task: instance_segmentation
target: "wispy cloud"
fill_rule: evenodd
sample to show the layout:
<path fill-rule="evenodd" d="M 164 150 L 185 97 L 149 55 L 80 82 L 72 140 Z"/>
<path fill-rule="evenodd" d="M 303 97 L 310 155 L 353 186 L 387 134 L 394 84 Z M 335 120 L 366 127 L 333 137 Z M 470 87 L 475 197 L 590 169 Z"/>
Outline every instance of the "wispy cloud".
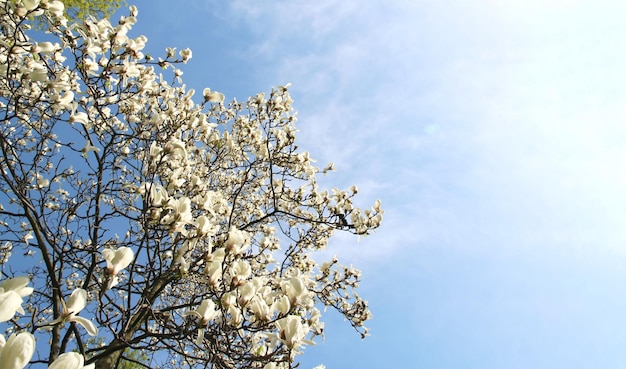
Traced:
<path fill-rule="evenodd" d="M 427 242 L 457 242 L 468 237 L 506 241 L 508 232 L 525 232 L 525 240 L 565 238 L 569 242 L 589 240 L 598 234 L 623 240 L 624 234 L 614 227 L 622 224 L 615 218 L 624 200 L 620 190 L 625 178 L 616 169 L 626 153 L 619 143 L 625 132 L 618 117 L 623 117 L 622 96 L 609 78 L 618 76 L 620 68 L 612 58 L 618 56 L 605 32 L 620 25 L 596 22 L 610 10 L 600 11 L 579 2 L 530 4 L 524 3 L 462 2 L 451 4 L 424 2 L 330 2 L 235 2 L 231 11 L 264 36 L 261 44 L 252 46 L 268 79 L 296 82 L 293 89 L 301 119 L 301 137 L 321 162 L 335 160 L 347 182 L 365 183 L 365 189 L 384 189 L 381 194 L 400 215 L 388 214 L 388 237 L 404 227 L 428 233 Z M 605 225 L 592 221 L 595 213 L 607 219 Z"/>

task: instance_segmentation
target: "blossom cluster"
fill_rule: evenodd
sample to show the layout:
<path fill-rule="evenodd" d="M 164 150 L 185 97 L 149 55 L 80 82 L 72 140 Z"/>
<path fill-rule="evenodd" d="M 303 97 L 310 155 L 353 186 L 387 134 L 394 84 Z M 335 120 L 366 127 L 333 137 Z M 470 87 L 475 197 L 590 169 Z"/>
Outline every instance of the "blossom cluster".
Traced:
<path fill-rule="evenodd" d="M 135 6 L 116 24 L 91 18 L 71 24 L 63 17 L 63 4 L 57 0 L 0 0 L 0 158 L 0 233 L 4 235 L 0 259 L 6 279 L 0 283 L 0 323 L 7 324 L 8 341 L 0 335 L 0 368 L 23 368 L 31 361 L 50 364 L 49 368 L 111 368 L 128 359 L 128 352 L 139 352 L 146 366 L 173 367 L 203 363 L 213 368 L 293 368 L 297 355 L 324 333 L 323 308 L 337 309 L 364 338 L 367 333 L 364 323 L 372 317 L 366 302 L 356 292 L 361 274 L 356 268 L 343 266 L 335 259 L 320 263 L 314 253 L 326 248 L 335 231 L 367 236 L 381 224 L 383 211 L 379 200 L 365 210 L 356 205 L 357 188 L 325 190 L 319 186 L 315 175 L 331 170 L 332 163 L 322 170 L 296 143 L 296 116 L 287 84 L 243 101 L 226 101 L 225 94 L 205 88 L 197 102 L 194 90 L 184 85 L 179 65 L 190 62 L 192 51 L 167 48 L 164 57 L 154 58 L 145 51 L 148 39 L 144 36 L 130 36 L 139 12 Z M 40 17 L 48 27 L 45 41 L 34 41 L 29 29 L 32 19 Z"/>

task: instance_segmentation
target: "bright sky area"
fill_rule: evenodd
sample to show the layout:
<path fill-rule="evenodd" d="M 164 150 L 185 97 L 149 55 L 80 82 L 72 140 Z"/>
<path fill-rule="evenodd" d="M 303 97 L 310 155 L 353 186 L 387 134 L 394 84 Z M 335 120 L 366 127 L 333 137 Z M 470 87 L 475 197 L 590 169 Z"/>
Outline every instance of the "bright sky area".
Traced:
<path fill-rule="evenodd" d="M 139 7 L 139 20 L 132 34 L 148 36 L 147 51 L 153 56 L 164 55 L 165 46 L 193 49 L 193 59 L 183 68 L 185 84 L 201 92 L 205 86 L 239 100 L 290 81 L 299 117 L 299 142 L 321 166 L 334 161 L 337 172 L 324 178 L 326 185 L 347 188 L 354 183 L 360 187 L 360 205 L 368 207 L 379 197 L 386 211 L 383 226 L 370 238 L 337 237 L 328 252 L 364 271 L 360 295 L 369 300 L 372 311 L 371 336 L 362 341 L 337 314 L 326 314 L 326 341 L 304 351 L 301 369 L 324 363 L 327 368 L 522 369 L 625 368 L 626 362 L 626 78 L 625 68 L 626 2 L 574 0 L 248 0 L 128 1 Z"/>

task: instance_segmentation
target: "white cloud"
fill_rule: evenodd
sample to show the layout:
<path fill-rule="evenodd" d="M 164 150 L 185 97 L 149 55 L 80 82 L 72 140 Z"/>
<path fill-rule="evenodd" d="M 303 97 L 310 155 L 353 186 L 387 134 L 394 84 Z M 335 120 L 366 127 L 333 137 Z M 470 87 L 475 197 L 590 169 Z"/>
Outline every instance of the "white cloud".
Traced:
<path fill-rule="evenodd" d="M 333 160 L 340 170 L 328 180 L 343 187 L 356 183 L 362 188 L 366 205 L 378 192 L 388 210 L 383 227 L 375 238 L 406 239 L 408 233 L 419 234 L 397 248 L 418 244 L 478 245 L 511 242 L 516 238 L 529 242 L 590 242 L 594 237 L 613 244 L 625 238 L 617 215 L 624 201 L 621 191 L 625 179 L 619 168 L 625 154 L 621 146 L 624 130 L 622 61 L 626 55 L 620 39 L 624 27 L 618 16 L 624 6 L 616 3 L 603 8 L 584 1 L 520 2 L 467 1 L 457 2 L 401 1 L 381 2 L 332 1 L 237 1 L 225 6 L 207 7 L 223 18 L 248 26 L 256 41 L 247 46 L 247 54 L 256 61 L 259 78 L 272 84 L 294 82 L 293 92 L 299 113 L 301 146 L 310 150 L 320 165 Z M 593 221 L 597 215 L 606 222 Z"/>

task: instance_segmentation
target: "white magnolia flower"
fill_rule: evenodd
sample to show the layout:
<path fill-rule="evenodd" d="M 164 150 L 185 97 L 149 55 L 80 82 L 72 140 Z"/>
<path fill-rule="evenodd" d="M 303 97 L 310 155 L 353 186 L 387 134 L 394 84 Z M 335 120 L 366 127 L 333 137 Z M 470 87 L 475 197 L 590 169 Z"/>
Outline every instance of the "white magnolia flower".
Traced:
<path fill-rule="evenodd" d="M 96 152 L 96 153 L 101 151 L 100 148 L 93 146 L 88 140 L 85 145 L 81 151 L 83 153 L 83 157 L 87 158 L 87 153 L 91 151 Z"/>
<path fill-rule="evenodd" d="M 31 70 L 29 74 L 28 73 L 29 77 L 32 81 L 35 81 L 42 82 L 47 80 L 48 76 L 48 71 L 45 66 L 42 65 L 38 63 L 33 63 L 31 66 Z"/>
<path fill-rule="evenodd" d="M 183 160 L 187 160 L 188 153 L 187 152 L 185 145 L 185 143 L 179 139 L 175 138 L 173 138 L 166 144 L 165 149 L 168 154 L 178 156 Z"/>
<path fill-rule="evenodd" d="M 18 293 L 20 297 L 24 297 L 28 296 L 32 294 L 34 290 L 32 287 L 26 287 L 30 281 L 29 277 L 22 276 L 13 278 L 7 279 L 0 283 L 0 288 L 3 291 L 14 291 Z"/>
<path fill-rule="evenodd" d="M 33 293 L 33 288 L 25 286 L 30 282 L 28 278 L 23 276 L 4 280 L 0 285 L 0 322 L 8 321 L 13 318 L 17 311 L 22 314 L 25 313 L 22 307 L 23 298 Z"/>
<path fill-rule="evenodd" d="M 181 232 L 185 230 L 184 225 L 193 223 L 192 209 L 191 204 L 191 200 L 186 197 L 175 199 L 169 199 L 166 208 L 172 210 L 168 214 L 161 219 L 161 224 L 168 224 L 172 225 L 172 232 Z"/>
<path fill-rule="evenodd" d="M 291 307 L 289 300 L 289 296 L 283 295 L 277 300 L 272 304 L 272 311 L 276 311 L 280 314 L 287 314 L 289 311 Z"/>
<path fill-rule="evenodd" d="M 107 262 L 107 271 L 110 277 L 107 283 L 106 289 L 112 288 L 118 284 L 118 279 L 117 275 L 121 270 L 125 268 L 133 261 L 134 257 L 134 253 L 131 248 L 126 247 L 122 247 L 116 250 L 112 249 L 105 249 L 101 252 L 103 256 Z"/>
<path fill-rule="evenodd" d="M 54 44 L 50 42 L 39 42 L 37 45 L 37 51 L 41 53 L 47 54 L 51 54 L 52 53 L 58 48 L 58 44 Z M 37 4 L 40 0 L 36 0 Z"/>
<path fill-rule="evenodd" d="M 42 177 L 41 176 L 40 174 L 37 174 L 37 178 L 36 183 L 37 181 L 37 187 L 40 189 L 44 188 L 49 187 L 50 183 L 50 181 L 49 180 Z"/>
<path fill-rule="evenodd" d="M 207 102 L 222 103 L 225 99 L 225 98 L 224 94 L 215 91 L 211 91 L 210 88 L 206 88 L 203 90 L 203 94 L 205 102 Z"/>
<path fill-rule="evenodd" d="M 198 336 L 195 343 L 200 344 L 204 337 L 204 326 L 219 315 L 219 311 L 216 307 L 216 305 L 213 300 L 209 299 L 204 299 L 201 303 L 196 310 L 194 310 L 183 313 L 183 316 L 187 316 L 191 315 L 195 316 L 199 319 L 200 327 L 198 331 Z"/>
<path fill-rule="evenodd" d="M 205 325 L 219 315 L 219 311 L 216 305 L 213 300 L 209 299 L 204 299 L 201 303 L 196 310 L 189 311 L 184 313 L 183 316 L 187 316 L 192 315 L 200 319 L 200 325 Z"/>
<path fill-rule="evenodd" d="M 246 247 L 245 242 L 246 244 L 246 238 L 244 233 L 233 226 L 229 231 L 227 239 L 225 243 L 225 248 L 235 254 L 240 254 Z"/>
<path fill-rule="evenodd" d="M 2 344 L 0 347 L 0 368 L 5 369 L 23 369 L 28 363 L 34 354 L 35 346 L 35 338 L 31 333 L 25 332 L 17 334 L 13 334 L 9 337 L 8 341 L 4 342 L 4 337 L 0 335 L 0 343 Z"/>
<path fill-rule="evenodd" d="M 179 53 L 181 57 L 183 62 L 186 63 L 192 56 L 192 52 L 190 49 L 186 48 L 186 49 L 180 51 Z"/>
<path fill-rule="evenodd" d="M 240 285 L 244 283 L 247 278 L 251 275 L 252 269 L 249 263 L 245 260 L 235 260 L 231 266 L 230 270 L 230 274 L 232 278 L 231 283 L 233 285 Z"/>
<path fill-rule="evenodd" d="M 238 327 L 243 321 L 243 316 L 240 308 L 236 306 L 232 305 L 234 306 L 230 306 L 227 310 L 228 316 L 228 322 L 231 326 L 236 327 Z"/>
<path fill-rule="evenodd" d="M 205 275 L 209 276 L 209 283 L 214 284 L 222 277 L 223 263 L 225 256 L 225 248 L 218 248 L 208 255 L 207 259 L 207 263 L 204 271 Z"/>
<path fill-rule="evenodd" d="M 163 151 L 163 148 L 157 145 L 156 142 L 152 142 L 152 143 L 150 147 L 149 154 L 150 160 L 160 159 L 160 156 Z"/>
<path fill-rule="evenodd" d="M 91 126 L 89 122 L 89 116 L 84 112 L 75 112 L 74 114 L 70 115 L 69 122 L 72 123 L 77 122 L 87 127 L 87 128 L 91 128 Z M 73 98 L 73 93 L 72 96 Z"/>
<path fill-rule="evenodd" d="M 290 315 L 275 322 L 279 332 L 279 337 L 282 342 L 289 348 L 297 348 L 301 344 L 305 337 L 308 330 L 308 327 L 304 324 L 302 324 L 301 318 L 298 316 Z"/>
<path fill-rule="evenodd" d="M 207 235 L 214 235 L 218 228 L 207 216 L 203 215 L 196 217 L 197 236 L 201 237 Z"/>
<path fill-rule="evenodd" d="M 84 327 L 89 335 L 96 336 L 98 332 L 98 330 L 92 321 L 77 315 L 86 306 L 87 300 L 87 292 L 83 289 L 79 288 L 74 290 L 66 304 L 64 301 L 64 310 L 60 317 L 50 322 L 49 325 L 53 325 L 68 322 L 74 322 Z"/>
<path fill-rule="evenodd" d="M 250 309 L 258 320 L 263 321 L 269 321 L 271 317 L 272 312 L 266 301 L 258 296 L 255 296 L 250 304 Z"/>
<path fill-rule="evenodd" d="M 256 294 L 259 287 L 251 281 L 247 281 L 238 287 L 239 297 L 238 301 L 241 306 L 246 306 L 253 298 Z"/>
<path fill-rule="evenodd" d="M 59 355 L 54 361 L 47 369 L 92 369 L 96 366 L 93 363 L 86 366 L 84 366 L 84 357 L 78 353 L 74 352 L 70 352 Z"/>
<path fill-rule="evenodd" d="M 297 305 L 303 300 L 309 297 L 310 293 L 307 288 L 306 284 L 302 277 L 293 277 L 288 281 L 281 283 L 281 287 L 283 291 L 288 297 L 291 305 Z"/>
<path fill-rule="evenodd" d="M 145 195 L 150 206 L 155 207 L 160 207 L 166 205 L 169 200 L 169 195 L 168 197 L 167 191 L 162 185 L 154 183 L 144 183 L 140 189 L 140 193 Z"/>
<path fill-rule="evenodd" d="M 111 249 L 105 249 L 101 252 L 103 256 L 107 262 L 107 270 L 109 274 L 114 276 L 124 269 L 130 265 L 134 258 L 134 253 L 132 249 L 128 247 L 121 247 L 117 250 Z"/>
<path fill-rule="evenodd" d="M 72 91 L 65 91 L 62 95 L 58 95 L 57 106 L 61 109 L 71 110 L 73 104 L 74 94 Z"/>

